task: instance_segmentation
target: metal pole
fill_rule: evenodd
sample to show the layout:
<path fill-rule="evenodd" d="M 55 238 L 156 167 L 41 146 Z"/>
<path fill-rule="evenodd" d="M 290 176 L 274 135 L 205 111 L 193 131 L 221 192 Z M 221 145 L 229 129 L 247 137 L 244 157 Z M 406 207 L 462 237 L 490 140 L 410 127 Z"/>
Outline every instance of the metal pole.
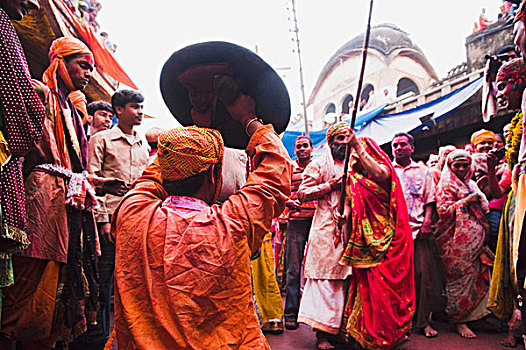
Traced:
<path fill-rule="evenodd" d="M 304 116 L 305 128 L 305 134 L 308 138 L 309 134 L 308 121 L 307 116 L 305 96 L 304 85 L 303 72 L 300 47 L 299 32 L 296 14 L 295 4 L 295 0 L 291 0 L 292 2 L 292 7 L 294 22 L 294 31 L 296 36 L 296 40 L 298 57 L 299 65 L 300 83 L 300 87 L 302 95 L 302 100 Z"/>

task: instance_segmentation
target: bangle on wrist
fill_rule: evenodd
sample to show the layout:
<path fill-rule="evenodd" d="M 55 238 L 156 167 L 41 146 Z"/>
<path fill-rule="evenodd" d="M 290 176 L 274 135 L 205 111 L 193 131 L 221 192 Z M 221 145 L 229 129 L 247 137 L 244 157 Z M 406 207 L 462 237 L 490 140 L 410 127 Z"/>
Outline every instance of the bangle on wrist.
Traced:
<path fill-rule="evenodd" d="M 249 132 L 249 128 L 252 123 L 256 121 L 261 122 L 259 123 L 264 124 L 262 120 L 261 119 L 256 117 L 257 116 L 252 116 L 253 118 L 249 120 L 248 121 L 244 126 L 246 134 L 249 136 L 253 135 L 250 133 Z"/>
<path fill-rule="evenodd" d="M 251 120 L 258 117 L 252 114 L 248 114 L 244 116 L 240 121 L 244 129 L 245 128 L 246 128 L 247 123 Z"/>

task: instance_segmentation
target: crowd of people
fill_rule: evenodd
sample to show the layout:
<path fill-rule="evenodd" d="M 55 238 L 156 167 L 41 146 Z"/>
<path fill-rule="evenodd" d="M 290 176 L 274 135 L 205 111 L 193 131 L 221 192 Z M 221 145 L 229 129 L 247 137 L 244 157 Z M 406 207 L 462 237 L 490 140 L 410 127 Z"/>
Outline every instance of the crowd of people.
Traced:
<path fill-rule="evenodd" d="M 64 0 L 66 4 L 74 15 L 87 25 L 91 27 L 96 34 L 100 30 L 100 26 L 97 20 L 97 16 L 102 8 L 102 6 L 100 2 L 96 0 Z M 117 45 L 111 41 L 110 41 L 108 33 L 103 30 L 100 34 L 100 39 L 108 48 L 113 54 L 117 50 Z"/>
<path fill-rule="evenodd" d="M 357 137 L 347 122 L 338 122 L 327 129 L 325 154 L 313 160 L 311 139 L 301 135 L 294 143 L 296 159 L 292 162 L 270 121 L 258 118 L 263 110 L 258 92 L 251 96 L 240 90 L 241 81 L 259 82 L 252 76 L 235 76 L 232 62 L 202 62 L 198 54 L 169 84 L 181 83 L 181 92 L 162 91 L 173 100 L 179 92 L 188 100 L 188 114 L 195 125 L 168 130 L 150 129 L 144 138 L 134 129 L 142 123 L 144 96 L 135 90 L 117 90 L 108 101 L 87 101 L 82 92 L 89 83 L 95 62 L 87 45 L 72 37 L 57 38 L 50 46 L 50 64 L 40 81 L 31 80 L 22 47 L 12 23 L 40 6 L 37 1 L 0 0 L 0 94 L 10 98 L 0 100 L 0 196 L 1 202 L 0 265 L 1 308 L 0 349 L 108 349 L 115 341 L 120 349 L 270 349 L 263 332 L 280 333 L 308 325 L 315 331 L 318 349 L 334 349 L 336 341 L 357 349 L 396 348 L 415 331 L 429 338 L 440 336 L 434 324 L 437 320 L 452 322 L 460 337 L 474 338 L 478 328 L 510 331 L 501 344 L 516 347 L 526 336 L 525 278 L 526 274 L 526 138 L 522 113 L 526 80 L 526 66 L 522 58 L 507 57 L 493 76 L 499 106 L 517 114 L 501 133 L 483 129 L 474 132 L 466 147 L 444 146 L 424 164 L 411 159 L 416 145 L 410 133 L 397 133 L 391 141 L 392 159 L 370 138 Z M 526 1 L 517 10 L 514 39 L 523 57 L 526 52 Z M 246 155 L 225 147 L 232 124 L 247 136 Z M 242 64 L 270 69 L 258 56 L 252 56 Z M 263 97 L 277 90 L 272 84 L 263 84 Z M 233 58 L 240 52 L 220 46 Z M 219 120 L 225 123 L 216 129 L 210 127 Z M 281 95 L 267 104 L 289 98 Z M 181 61 L 168 63 L 181 69 Z"/>
<path fill-rule="evenodd" d="M 510 20 L 514 18 L 518 5 L 512 1 L 502 0 L 502 3 L 499 9 L 499 12 L 497 16 L 497 21 L 502 22 Z M 479 17 L 478 21 L 474 22 L 473 33 L 480 31 L 485 30 L 488 25 L 495 23 L 487 18 L 486 9 L 482 7 Z"/>

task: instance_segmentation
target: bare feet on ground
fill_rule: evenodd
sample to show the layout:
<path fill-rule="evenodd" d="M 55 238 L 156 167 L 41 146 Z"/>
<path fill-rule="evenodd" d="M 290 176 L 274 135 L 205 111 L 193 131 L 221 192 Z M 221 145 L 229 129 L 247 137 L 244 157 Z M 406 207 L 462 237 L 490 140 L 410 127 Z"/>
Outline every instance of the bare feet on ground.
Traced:
<path fill-rule="evenodd" d="M 506 347 L 510 347 L 515 348 L 517 345 L 517 341 L 513 335 L 514 334 L 509 333 L 508 334 L 500 343 L 502 345 Z"/>
<path fill-rule="evenodd" d="M 465 338 L 476 338 L 476 336 L 474 332 L 470 329 L 468 327 L 465 323 L 460 323 L 456 325 L 456 330 L 459 335 Z"/>
<path fill-rule="evenodd" d="M 438 335 L 438 331 L 434 329 L 431 325 L 427 325 L 424 330 L 424 333 L 427 338 L 432 338 L 437 336 Z"/>
<path fill-rule="evenodd" d="M 328 340 L 328 334 L 324 332 L 320 331 L 318 331 L 316 332 L 317 344 L 317 349 L 322 350 L 328 350 L 335 349 L 335 348 L 333 345 L 332 346 Z"/>

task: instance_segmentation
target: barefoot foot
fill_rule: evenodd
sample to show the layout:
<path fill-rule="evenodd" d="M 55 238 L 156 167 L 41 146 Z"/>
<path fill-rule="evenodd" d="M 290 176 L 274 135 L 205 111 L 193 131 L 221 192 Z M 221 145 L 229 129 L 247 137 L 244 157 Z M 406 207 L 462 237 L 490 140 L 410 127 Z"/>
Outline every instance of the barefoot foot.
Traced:
<path fill-rule="evenodd" d="M 517 345 L 517 341 L 513 335 L 513 334 L 508 333 L 508 335 L 499 343 L 502 345 L 506 347 L 510 347 L 515 348 Z"/>
<path fill-rule="evenodd" d="M 321 331 L 317 331 L 316 333 L 317 343 L 317 349 L 322 350 L 331 350 L 336 348 L 328 341 L 328 336 L 330 336 L 326 333 Z"/>
<path fill-rule="evenodd" d="M 465 323 L 460 323 L 456 325 L 456 330 L 459 335 L 465 338 L 470 338 L 468 339 L 475 338 L 476 338 L 476 336 L 474 332 L 470 329 L 468 327 Z"/>
<path fill-rule="evenodd" d="M 431 325 L 427 325 L 424 330 L 424 333 L 425 337 L 430 338 L 436 337 L 438 335 L 438 331 L 434 329 Z"/>

